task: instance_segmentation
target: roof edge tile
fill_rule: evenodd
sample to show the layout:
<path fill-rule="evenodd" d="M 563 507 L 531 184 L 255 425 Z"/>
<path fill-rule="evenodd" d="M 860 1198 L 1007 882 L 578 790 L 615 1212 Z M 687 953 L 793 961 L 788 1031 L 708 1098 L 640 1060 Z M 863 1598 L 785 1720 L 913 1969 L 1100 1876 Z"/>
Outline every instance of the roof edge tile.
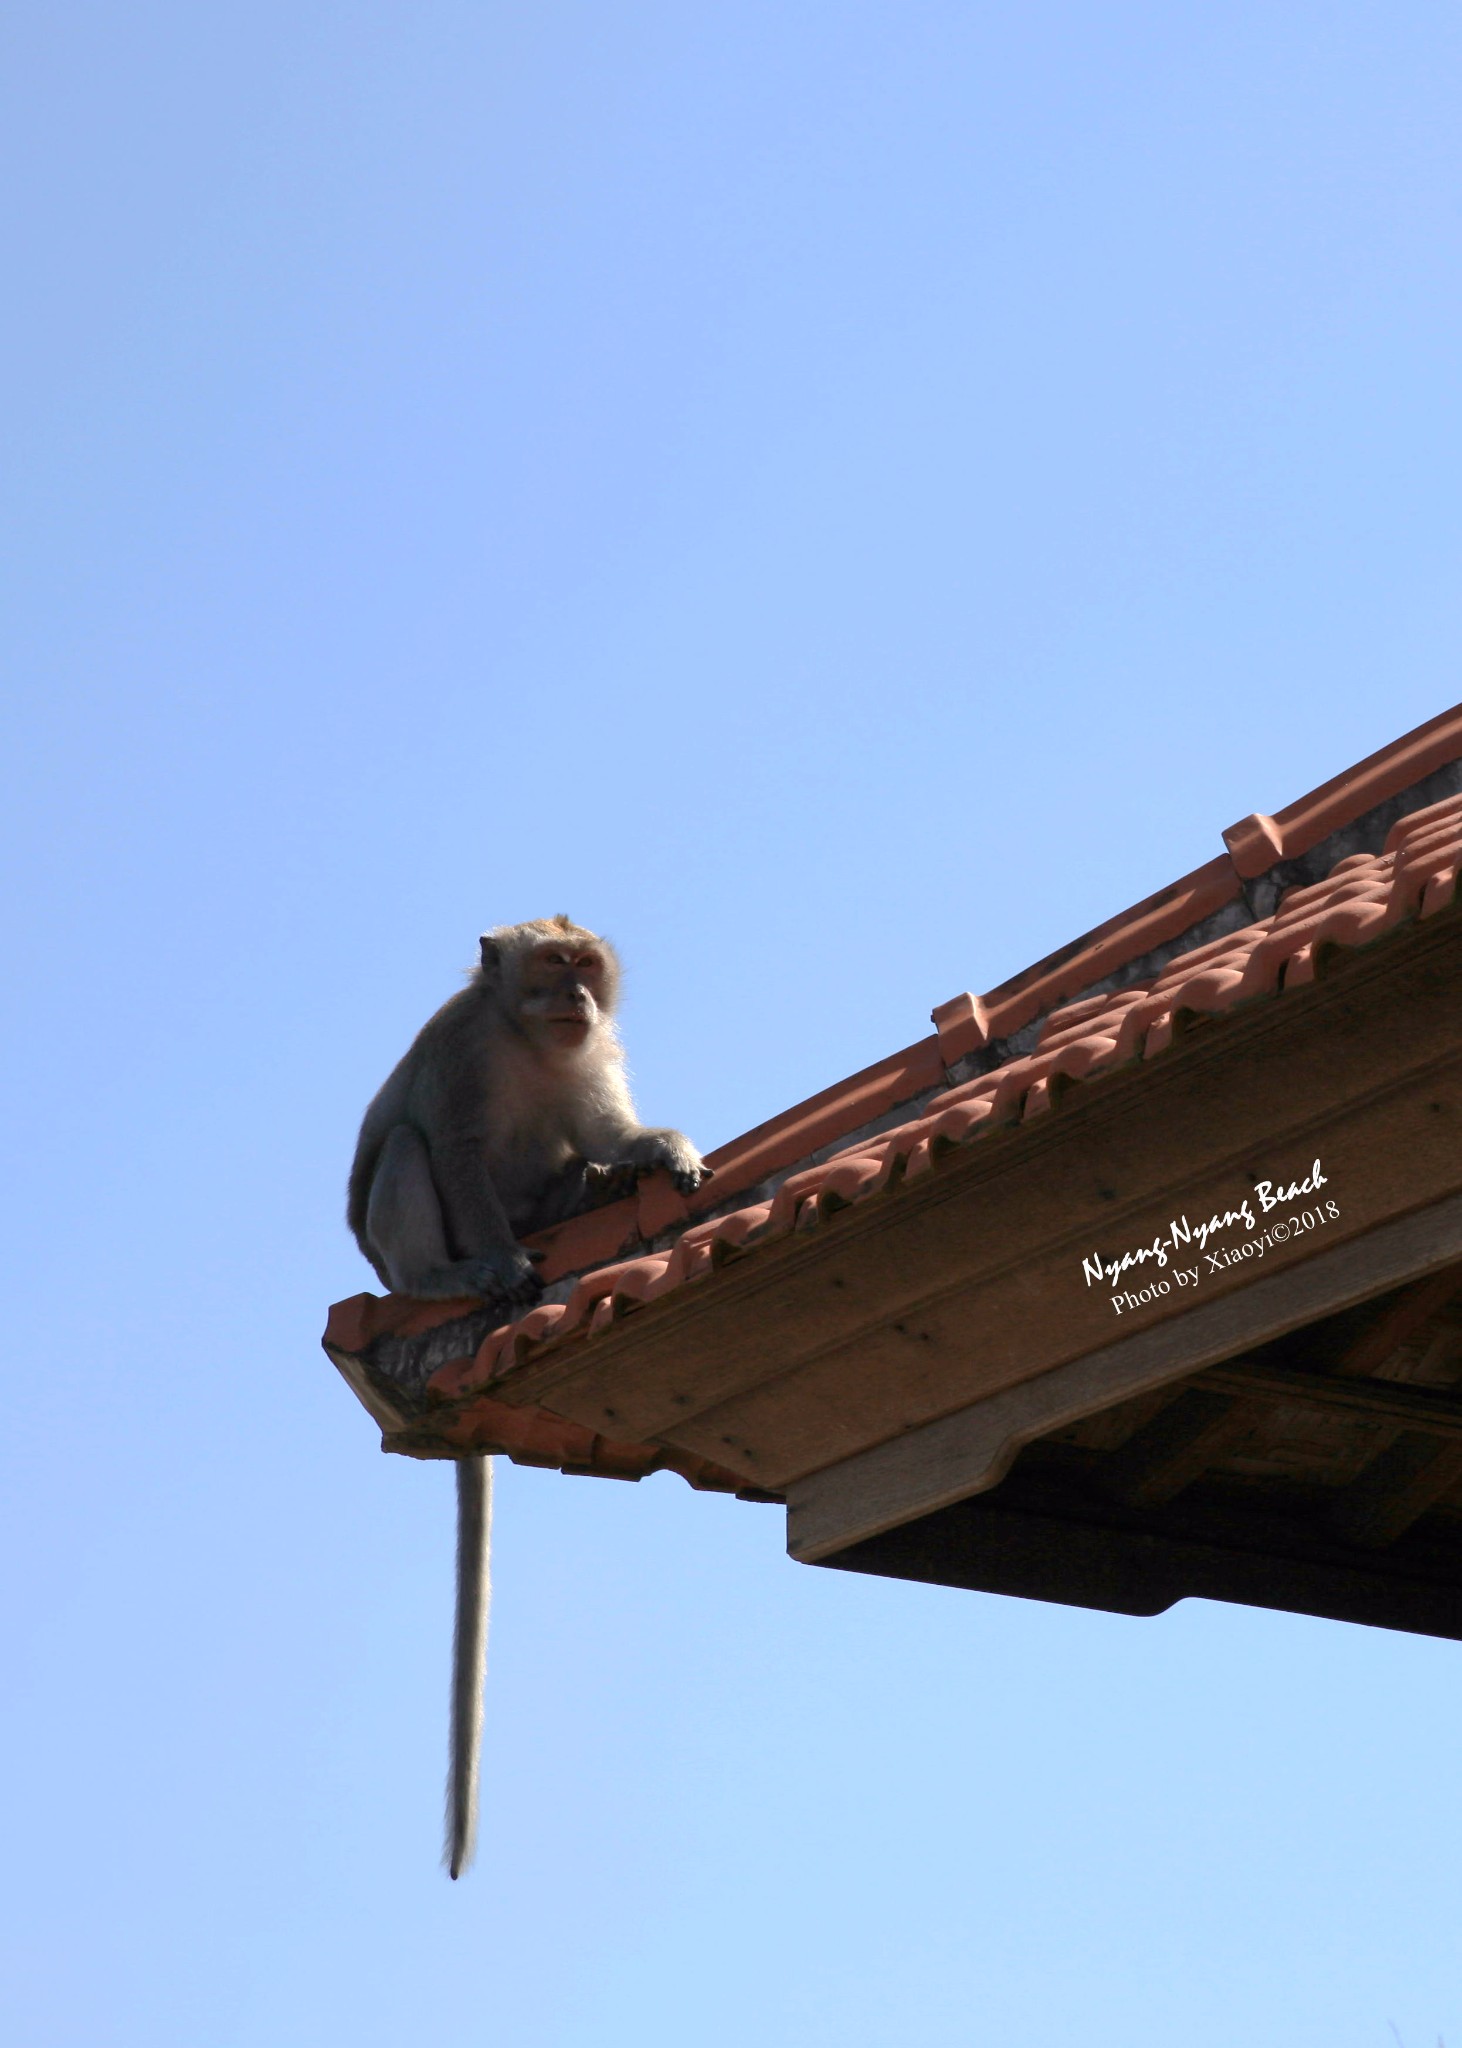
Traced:
<path fill-rule="evenodd" d="M 979 997 L 966 994 L 936 1008 L 935 1023 L 947 1018 L 951 1045 L 963 1038 L 961 1005 L 973 1005 L 983 1024 L 985 1040 L 960 1043 L 955 1058 L 991 1039 L 1009 1037 L 1045 1010 L 1085 990 L 1113 970 L 1178 937 L 1241 895 L 1241 881 L 1233 861 L 1226 852 L 1070 942 Z"/>
<path fill-rule="evenodd" d="M 1419 782 L 1439 768 L 1462 757 L 1462 705 L 1451 707 L 1280 810 L 1271 820 L 1257 814 L 1229 830 L 1239 834 L 1246 827 L 1271 827 L 1277 836 L 1278 854 L 1264 863 L 1271 866 L 1274 858 L 1295 859 L 1354 819 Z"/>
<path fill-rule="evenodd" d="M 716 1177 L 703 1192 L 690 1200 L 691 1210 L 707 1209 L 738 1188 L 752 1186 L 897 1105 L 943 1082 L 946 1073 L 938 1034 L 932 1034 L 798 1104 L 707 1155 Z"/>
<path fill-rule="evenodd" d="M 1245 881 L 1257 879 L 1285 855 L 1283 835 L 1274 818 L 1262 813 L 1254 813 L 1225 830 L 1222 835 L 1238 875 Z"/>

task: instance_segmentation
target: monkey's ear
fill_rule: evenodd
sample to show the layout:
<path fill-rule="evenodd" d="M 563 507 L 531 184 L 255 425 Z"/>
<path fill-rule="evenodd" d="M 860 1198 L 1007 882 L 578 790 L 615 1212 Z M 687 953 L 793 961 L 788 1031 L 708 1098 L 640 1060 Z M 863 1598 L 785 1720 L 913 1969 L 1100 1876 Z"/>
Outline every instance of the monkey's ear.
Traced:
<path fill-rule="evenodd" d="M 485 973 L 494 974 L 501 964 L 502 950 L 500 943 L 490 934 L 483 934 L 480 938 L 480 965 Z"/>

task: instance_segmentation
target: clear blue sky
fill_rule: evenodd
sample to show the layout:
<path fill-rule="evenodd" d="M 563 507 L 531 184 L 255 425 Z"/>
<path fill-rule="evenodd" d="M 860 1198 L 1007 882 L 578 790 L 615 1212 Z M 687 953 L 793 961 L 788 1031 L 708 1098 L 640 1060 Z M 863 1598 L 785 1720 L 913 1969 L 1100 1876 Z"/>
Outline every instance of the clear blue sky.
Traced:
<path fill-rule="evenodd" d="M 7 1252 L 0 2020 L 16 2048 L 622 2048 L 981 2048 L 1393 2048 L 1462 2042 L 1457 1915 L 1462 1648 L 1349 1626 L 1194 1603 L 1144 1622 L 794 1567 L 776 1509 L 511 1469 L 502 1472 L 483 1854 L 457 1888 L 439 1874 L 452 1495 L 446 1470 L 391 1458 L 317 1348 L 326 1304 L 372 1283 L 341 1225 L 342 1188 L 359 1111 L 422 1018 L 454 989 L 484 924 L 566 909 L 621 942 L 641 1109 L 712 1145 L 926 1030 L 930 1004 L 1003 976 L 1218 851 L 1224 824 L 1283 803 L 1458 698 L 1460 22 L 1446 5 L 817 3 L 14 4 L 0 33 L 5 429 Z"/>

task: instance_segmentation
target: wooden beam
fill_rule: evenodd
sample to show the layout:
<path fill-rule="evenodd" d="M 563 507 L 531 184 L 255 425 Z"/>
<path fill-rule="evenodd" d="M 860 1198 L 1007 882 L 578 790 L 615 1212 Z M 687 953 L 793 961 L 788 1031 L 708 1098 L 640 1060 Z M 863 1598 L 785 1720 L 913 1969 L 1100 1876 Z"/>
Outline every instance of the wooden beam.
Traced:
<path fill-rule="evenodd" d="M 1331 1519 L 1349 1541 L 1380 1544 L 1392 1542 L 1462 1476 L 1462 1402 L 1448 1395 L 1384 1382 L 1337 1381 L 1319 1374 L 1238 1360 L 1205 1372 L 1099 1466 L 1098 1481 L 1104 1493 L 1128 1507 L 1156 1506 L 1174 1499 L 1191 1484 L 1267 1430 L 1263 1412 L 1281 1405 L 1391 1424 L 1365 1476 L 1346 1489 Z M 1411 1296 L 1429 1288 L 1423 1281 Z"/>
<path fill-rule="evenodd" d="M 1450 1268 L 1413 1284 L 1348 1348 L 1333 1370 L 1338 1378 L 1359 1378 L 1372 1374 L 1450 1302 L 1462 1287 L 1462 1269 Z"/>
<path fill-rule="evenodd" d="M 1098 1479 L 1103 1491 L 1126 1506 L 1153 1506 L 1173 1499 L 1214 1464 L 1233 1451 L 1254 1428 L 1253 1415 L 1238 1397 L 1211 1388 L 1185 1388 L 1172 1402 L 1102 1463 Z"/>
<path fill-rule="evenodd" d="M 1348 1541 L 1364 1548 L 1381 1549 L 1394 1542 L 1462 1479 L 1462 1430 L 1448 1441 L 1433 1434 L 1410 1430 L 1401 1432 L 1339 1496 L 1331 1508 L 1331 1525 Z"/>
<path fill-rule="evenodd" d="M 1253 1363 L 1239 1359 L 1203 1372 L 1194 1385 L 1250 1399 L 1306 1406 L 1332 1413 L 1341 1412 L 1410 1427 L 1437 1438 L 1462 1438 L 1462 1399 L 1450 1392 L 1385 1381 L 1348 1381 L 1310 1372 Z"/>

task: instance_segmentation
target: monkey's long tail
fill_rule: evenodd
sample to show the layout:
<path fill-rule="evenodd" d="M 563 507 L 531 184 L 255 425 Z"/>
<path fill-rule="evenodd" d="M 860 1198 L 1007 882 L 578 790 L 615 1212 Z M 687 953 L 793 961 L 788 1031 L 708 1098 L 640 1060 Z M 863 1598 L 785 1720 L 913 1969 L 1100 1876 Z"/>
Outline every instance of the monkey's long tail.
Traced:
<path fill-rule="evenodd" d="M 444 1861 L 453 1880 L 459 1877 L 472 1861 L 476 1842 L 486 1643 L 490 1590 L 492 1467 L 490 1457 L 475 1454 L 456 1461 L 458 1512 L 456 1590 Z"/>

